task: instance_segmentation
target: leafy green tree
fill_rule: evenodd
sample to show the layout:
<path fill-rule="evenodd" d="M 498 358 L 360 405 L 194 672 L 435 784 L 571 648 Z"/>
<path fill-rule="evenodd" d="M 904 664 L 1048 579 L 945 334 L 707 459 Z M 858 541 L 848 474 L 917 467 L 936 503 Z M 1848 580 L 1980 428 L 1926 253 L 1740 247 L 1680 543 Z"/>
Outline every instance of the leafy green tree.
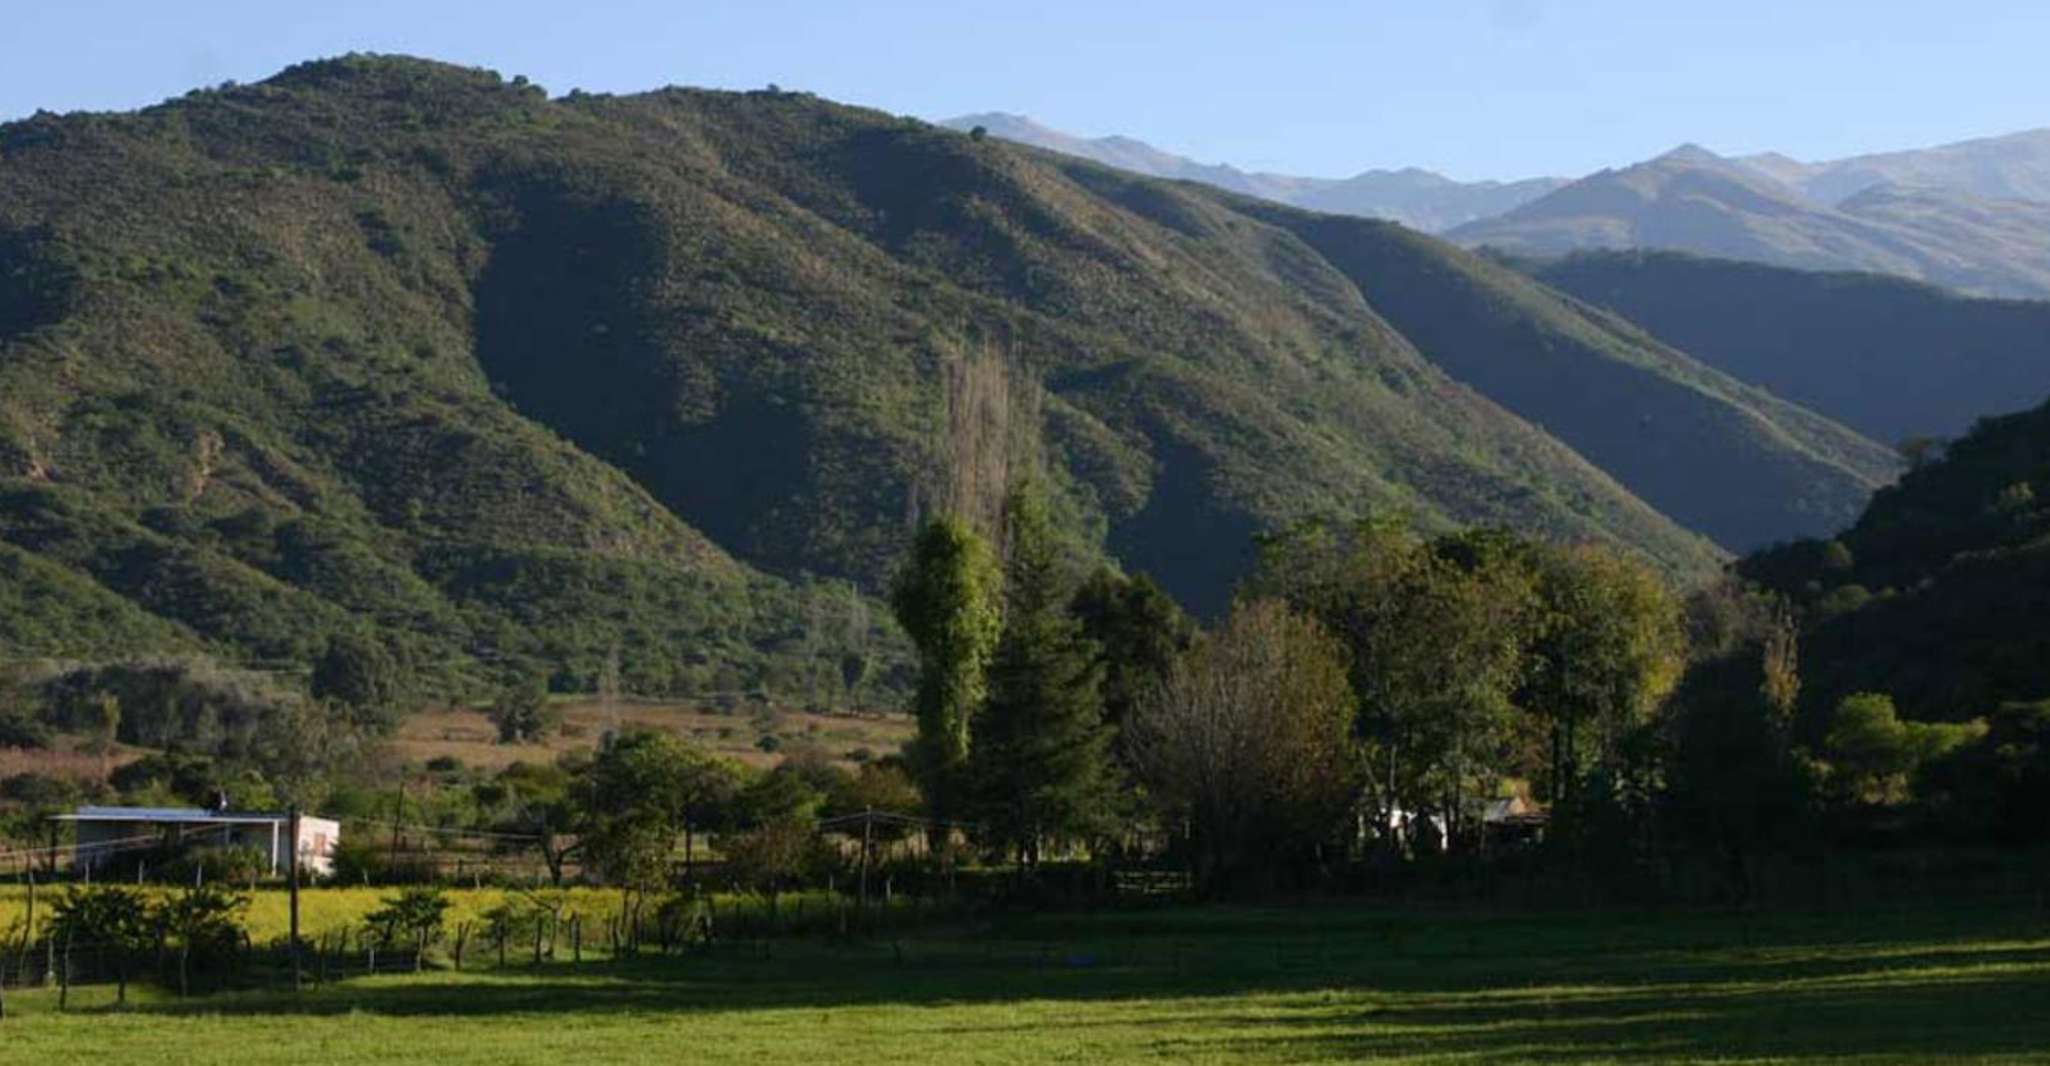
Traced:
<path fill-rule="evenodd" d="M 1200 638 L 1173 664 L 1164 683 L 1135 706 L 1125 740 L 1139 780 L 1173 825 L 1186 826 L 1194 872 L 1201 886 L 1214 890 L 1269 881 L 1281 867 L 1307 865 L 1344 827 L 1357 791 L 1359 763 L 1351 727 L 1356 705 L 1346 677 L 1344 649 L 1316 620 L 1277 601 L 1242 601 L 1215 633 Z"/>
<path fill-rule="evenodd" d="M 507 686 L 492 705 L 489 714 L 498 731 L 500 744 L 539 743 L 551 732 L 560 727 L 562 716 L 560 710 L 550 702 L 545 680 L 536 675 L 518 680 Z"/>
<path fill-rule="evenodd" d="M 586 857 L 613 883 L 641 889 L 661 884 L 666 878 L 669 859 L 680 836 L 684 843 L 686 864 L 692 862 L 695 834 L 721 824 L 737 792 L 742 774 L 735 764 L 667 734 L 641 731 L 622 735 L 595 759 L 582 784 L 589 796 L 583 841 Z"/>
<path fill-rule="evenodd" d="M 574 776 L 564 766 L 515 762 L 502 771 L 491 784 L 493 805 L 501 811 L 494 824 L 501 833 L 529 839 L 548 870 L 551 884 L 561 887 L 566 863 L 583 849 L 577 834 L 587 813 L 578 799 Z"/>
<path fill-rule="evenodd" d="M 985 841 L 1013 852 L 1024 866 L 1036 865 L 1049 838 L 1071 838 L 1101 827 L 1111 792 L 1110 731 L 1104 722 L 1099 647 L 1085 635 L 1081 622 L 1067 611 L 1074 589 L 1041 489 L 1027 480 L 1014 489 L 1007 508 L 1009 557 L 1006 568 L 1004 624 L 989 672 L 989 699 L 973 729 L 969 761 L 974 811 Z"/>
<path fill-rule="evenodd" d="M 217 881 L 188 887 L 162 899 L 152 909 L 152 923 L 176 949 L 179 992 L 181 996 L 190 994 L 190 974 L 193 961 L 197 958 L 204 965 L 220 966 L 233 956 L 243 933 L 243 917 L 251 897 L 236 893 Z"/>
<path fill-rule="evenodd" d="M 1536 550 L 1535 559 L 1540 614 L 1530 672 L 1518 700 L 1549 727 L 1548 792 L 1555 803 L 1572 794 L 1592 766 L 1613 782 L 1625 777 L 1624 754 L 1630 738 L 1647 724 L 1678 681 L 1686 661 L 1686 638 L 1679 606 L 1662 581 L 1644 565 L 1609 548 L 1588 545 Z"/>
<path fill-rule="evenodd" d="M 70 888 L 54 905 L 50 933 L 58 942 L 90 946 L 94 952 L 112 957 L 117 978 L 117 1002 L 124 1005 L 134 957 L 149 945 L 154 928 L 146 898 L 137 890 L 118 886 L 104 885 L 85 888 Z"/>
<path fill-rule="evenodd" d="M 1892 698 L 1883 694 L 1859 693 L 1844 697 L 1833 710 L 1820 752 L 1830 793 L 1841 802 L 1857 804 L 1900 804 L 1912 798 L 1912 784 L 1918 769 L 1986 736 L 1989 727 L 1982 720 L 1964 723 L 1919 723 L 1899 720 Z"/>
<path fill-rule="evenodd" d="M 948 819 L 959 812 L 973 719 L 986 697 L 988 667 L 1002 629 L 1002 568 L 992 547 L 959 519 L 948 516 L 929 522 L 915 541 L 910 558 L 894 583 L 891 600 L 896 617 L 919 651 L 920 669 L 916 700 L 918 727 L 912 760 L 928 803 L 937 816 Z"/>
<path fill-rule="evenodd" d="M 330 638 L 314 666 L 310 689 L 316 699 L 329 700 L 368 714 L 376 720 L 393 721 L 409 707 L 409 681 L 398 659 L 381 643 L 369 637 L 353 633 L 342 633 Z"/>
<path fill-rule="evenodd" d="M 1537 618 L 1535 582 L 1513 538 L 1489 530 L 1425 542 L 1402 519 L 1375 517 L 1341 530 L 1311 523 L 1262 540 L 1260 564 L 1248 590 L 1282 597 L 1317 618 L 1347 648 L 1352 686 L 1358 701 L 1356 728 L 1367 744 L 1368 781 L 1381 826 L 1394 824 L 1399 812 L 1414 816 L 1436 811 L 1456 838 L 1468 837 L 1481 803 L 1494 796 L 1516 740 L 1517 712 L 1512 697 L 1522 682 Z"/>
<path fill-rule="evenodd" d="M 1151 578 L 1143 574 L 1129 577 L 1109 567 L 1099 567 L 1076 592 L 1069 610 L 1081 623 L 1084 635 L 1098 644 L 1103 672 L 1102 688 L 1105 720 L 1115 729 L 1128 717 L 1132 706 L 1163 679 L 1178 655 L 1188 648 L 1196 629 L 1182 608 Z"/>
<path fill-rule="evenodd" d="M 423 969 L 426 950 L 439 941 L 444 932 L 447 912 L 452 904 L 440 886 L 407 886 L 398 896 L 384 898 L 382 908 L 366 916 L 365 921 L 385 943 L 411 943 L 415 950 L 415 971 Z"/>

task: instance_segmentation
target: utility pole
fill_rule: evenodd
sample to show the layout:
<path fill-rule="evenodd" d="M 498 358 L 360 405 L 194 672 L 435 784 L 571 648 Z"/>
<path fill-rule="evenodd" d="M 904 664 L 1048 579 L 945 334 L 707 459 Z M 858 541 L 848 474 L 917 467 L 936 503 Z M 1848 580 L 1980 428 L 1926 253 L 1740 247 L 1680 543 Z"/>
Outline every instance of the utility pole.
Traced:
<path fill-rule="evenodd" d="M 289 822 L 290 826 L 289 859 L 288 863 L 289 951 L 293 991 L 298 992 L 302 989 L 300 930 L 300 867 L 299 844 L 301 837 L 301 822 L 299 808 L 295 805 L 290 808 Z"/>

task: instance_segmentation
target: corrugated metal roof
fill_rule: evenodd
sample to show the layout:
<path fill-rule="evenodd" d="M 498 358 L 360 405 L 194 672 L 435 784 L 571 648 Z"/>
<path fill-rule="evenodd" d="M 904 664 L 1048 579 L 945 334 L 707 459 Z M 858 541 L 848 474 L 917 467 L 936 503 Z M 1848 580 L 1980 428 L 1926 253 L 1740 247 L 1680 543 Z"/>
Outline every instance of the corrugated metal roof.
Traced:
<path fill-rule="evenodd" d="M 282 813 L 254 812 L 211 811 L 194 808 L 169 808 L 82 806 L 71 814 L 57 816 L 58 820 L 87 821 L 119 821 L 161 823 L 263 823 L 288 821 L 290 816 Z"/>

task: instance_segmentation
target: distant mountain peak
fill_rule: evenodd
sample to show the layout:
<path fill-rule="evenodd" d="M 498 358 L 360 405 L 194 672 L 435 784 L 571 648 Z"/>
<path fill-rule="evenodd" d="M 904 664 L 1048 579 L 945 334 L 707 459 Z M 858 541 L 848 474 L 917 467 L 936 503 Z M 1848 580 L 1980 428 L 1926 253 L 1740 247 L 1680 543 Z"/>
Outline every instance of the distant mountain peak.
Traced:
<path fill-rule="evenodd" d="M 1688 142 L 1680 145 L 1655 158 L 1652 162 L 1660 162 L 1690 164 L 1723 164 L 1728 162 L 1725 158 L 1696 143 Z"/>

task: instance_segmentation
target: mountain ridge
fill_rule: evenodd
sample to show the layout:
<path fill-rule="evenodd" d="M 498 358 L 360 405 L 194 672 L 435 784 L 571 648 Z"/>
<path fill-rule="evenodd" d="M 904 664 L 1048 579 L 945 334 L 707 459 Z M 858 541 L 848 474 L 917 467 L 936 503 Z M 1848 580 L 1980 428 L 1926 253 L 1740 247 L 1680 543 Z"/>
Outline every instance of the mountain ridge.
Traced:
<path fill-rule="evenodd" d="M 20 584 L 0 594 L 66 600 L 62 632 L 11 620 L 9 647 L 47 653 L 118 601 L 131 630 L 181 634 L 209 649 L 303 662 L 332 633 L 370 626 L 430 661 L 551 663 L 562 686 L 584 686 L 622 644 L 641 688 L 816 693 L 902 682 L 903 647 L 870 595 L 886 583 L 909 521 L 943 495 L 948 376 L 981 357 L 999 361 L 1023 404 L 1016 460 L 1047 472 L 1064 529 L 1085 549 L 1153 573 L 1199 610 L 1219 607 L 1259 531 L 1302 517 L 1405 510 L 1427 529 L 1486 522 L 1632 547 L 1682 578 L 1710 574 L 1724 556 L 1574 450 L 1442 367 L 1444 343 L 1415 344 L 1392 321 L 1440 321 L 1453 290 L 1422 282 L 1398 294 L 1342 263 L 1402 251 L 1425 278 L 1452 269 L 1464 301 L 1522 285 L 1480 339 L 1506 361 L 1582 314 L 1567 299 L 1389 224 L 1313 232 L 1321 216 L 1263 217 L 1255 202 L 791 93 L 686 90 L 554 98 L 518 79 L 413 59 L 358 56 L 300 64 L 262 83 L 196 93 L 132 115 L 44 117 L 0 127 L 0 276 L 18 278 L 0 324 L 0 535 Z M 1765 540 L 1838 525 L 1886 475 L 1854 433 L 1749 399 L 1618 322 L 1588 322 L 1565 352 L 1572 366 L 1626 368 L 1622 397 L 1668 396 L 1727 431 L 1710 459 L 1774 484 L 1794 470 L 1810 499 L 1701 494 Z M 1662 433 L 1625 406 L 1591 415 Z"/>

